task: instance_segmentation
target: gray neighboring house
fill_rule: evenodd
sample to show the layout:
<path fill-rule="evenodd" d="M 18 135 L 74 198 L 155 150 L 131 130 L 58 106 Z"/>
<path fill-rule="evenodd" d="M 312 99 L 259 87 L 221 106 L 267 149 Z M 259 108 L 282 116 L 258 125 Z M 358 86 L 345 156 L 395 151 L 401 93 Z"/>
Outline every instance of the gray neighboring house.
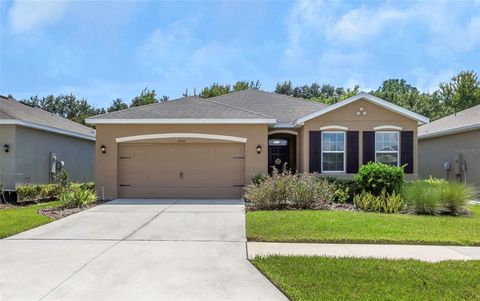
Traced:
<path fill-rule="evenodd" d="M 456 180 L 471 184 L 480 187 L 480 105 L 476 106 L 440 119 L 419 127 L 418 133 L 419 143 L 419 175 L 424 178 L 430 176 L 452 180 Z"/>
<path fill-rule="evenodd" d="M 64 168 L 68 173 L 72 181 L 94 181 L 95 159 L 95 130 L 77 123 L 55 115 L 41 109 L 28 106 L 10 98 L 0 96 L 0 181 L 4 183 L 4 189 L 8 191 L 15 190 L 16 186 L 28 183 L 41 184 L 52 182 L 55 169 L 59 164 L 55 164 L 55 160 L 64 162 Z"/>

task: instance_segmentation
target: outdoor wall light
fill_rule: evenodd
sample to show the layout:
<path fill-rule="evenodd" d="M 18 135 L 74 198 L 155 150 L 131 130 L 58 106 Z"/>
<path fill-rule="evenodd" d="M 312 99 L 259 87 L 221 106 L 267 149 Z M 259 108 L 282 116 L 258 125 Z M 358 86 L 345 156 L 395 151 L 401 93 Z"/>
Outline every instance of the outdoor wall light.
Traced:
<path fill-rule="evenodd" d="M 8 144 L 4 144 L 3 146 L 3 150 L 7 153 L 9 152 L 9 145 Z"/>
<path fill-rule="evenodd" d="M 262 149 L 261 145 L 257 145 L 256 150 L 258 155 L 259 154 L 260 154 Z"/>
<path fill-rule="evenodd" d="M 106 146 L 105 145 L 101 145 L 100 149 L 103 154 L 107 153 L 106 152 Z"/>

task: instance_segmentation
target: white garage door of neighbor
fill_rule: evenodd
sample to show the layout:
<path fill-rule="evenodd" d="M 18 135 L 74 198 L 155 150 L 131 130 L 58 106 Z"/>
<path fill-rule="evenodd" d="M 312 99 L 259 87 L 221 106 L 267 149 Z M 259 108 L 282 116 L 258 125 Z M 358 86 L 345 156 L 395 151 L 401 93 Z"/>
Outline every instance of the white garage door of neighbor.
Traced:
<path fill-rule="evenodd" d="M 159 143 L 155 144 L 119 144 L 119 196 L 123 198 L 239 198 L 243 195 L 244 175 L 244 144 L 234 143 Z"/>

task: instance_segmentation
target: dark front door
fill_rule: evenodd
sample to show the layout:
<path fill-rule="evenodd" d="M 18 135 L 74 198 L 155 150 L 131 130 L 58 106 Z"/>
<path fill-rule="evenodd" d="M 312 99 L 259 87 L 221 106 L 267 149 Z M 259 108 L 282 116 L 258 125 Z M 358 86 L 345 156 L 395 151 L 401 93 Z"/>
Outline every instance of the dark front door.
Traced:
<path fill-rule="evenodd" d="M 268 147 L 269 155 L 269 172 L 272 173 L 272 168 L 276 168 L 280 171 L 284 169 L 285 163 L 287 168 L 290 168 L 289 159 L 289 143 L 288 139 L 269 139 L 269 149 Z"/>

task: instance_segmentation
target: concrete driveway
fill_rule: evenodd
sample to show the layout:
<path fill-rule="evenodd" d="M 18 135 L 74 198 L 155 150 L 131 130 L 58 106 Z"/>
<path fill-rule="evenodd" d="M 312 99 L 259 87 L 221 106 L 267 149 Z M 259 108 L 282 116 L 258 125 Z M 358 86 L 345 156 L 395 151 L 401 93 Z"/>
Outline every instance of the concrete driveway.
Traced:
<path fill-rule="evenodd" d="M 247 261 L 244 204 L 238 200 L 116 200 L 108 203 L 11 237 L 0 241 L 0 300 L 203 300 L 287 300 L 284 296 L 259 272 Z"/>

